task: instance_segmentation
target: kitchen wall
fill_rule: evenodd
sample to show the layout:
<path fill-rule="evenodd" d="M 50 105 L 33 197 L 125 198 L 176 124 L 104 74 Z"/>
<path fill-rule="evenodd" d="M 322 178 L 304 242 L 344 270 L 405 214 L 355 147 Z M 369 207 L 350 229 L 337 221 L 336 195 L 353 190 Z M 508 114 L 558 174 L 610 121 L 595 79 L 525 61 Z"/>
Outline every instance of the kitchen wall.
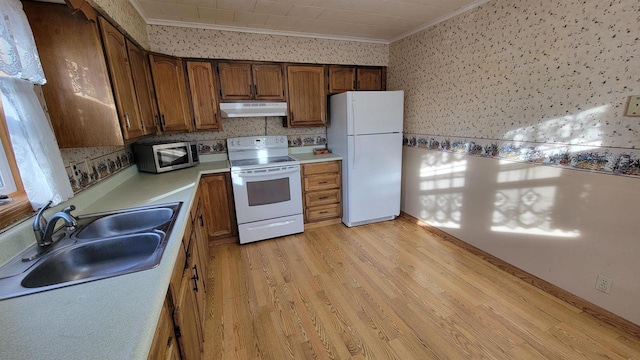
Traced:
<path fill-rule="evenodd" d="M 640 286 L 635 275 L 640 273 L 637 215 L 640 202 L 640 118 L 623 116 L 629 95 L 640 94 L 640 68 L 636 64 L 640 47 L 638 36 L 640 4 L 634 0 L 595 1 L 561 1 L 492 0 L 478 8 L 391 44 L 388 74 L 388 88 L 405 90 L 405 137 L 402 210 L 516 266 L 640 325 L 637 301 L 640 296 Z M 598 273 L 614 280 L 610 295 L 594 290 Z"/>
<path fill-rule="evenodd" d="M 146 24 L 144 20 L 138 13 L 128 0 L 89 0 L 89 2 L 93 7 L 109 17 L 145 49 L 149 49 L 150 47 L 147 34 Z"/>
<path fill-rule="evenodd" d="M 389 46 L 385 44 L 311 38 L 214 30 L 212 29 L 151 25 L 147 29 L 152 51 L 183 57 L 214 58 L 245 60 L 312 63 L 367 65 L 376 66 L 387 66 L 389 57 Z"/>

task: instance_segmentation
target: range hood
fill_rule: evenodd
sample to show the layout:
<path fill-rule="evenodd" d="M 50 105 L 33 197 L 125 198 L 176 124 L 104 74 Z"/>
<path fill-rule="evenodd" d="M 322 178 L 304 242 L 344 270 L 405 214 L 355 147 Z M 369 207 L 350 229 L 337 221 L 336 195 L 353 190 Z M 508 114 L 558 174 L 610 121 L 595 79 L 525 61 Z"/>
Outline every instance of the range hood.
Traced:
<path fill-rule="evenodd" d="M 224 118 L 245 117 L 279 116 L 286 116 L 287 112 L 287 102 L 246 102 L 244 103 L 220 103 L 221 116 Z"/>

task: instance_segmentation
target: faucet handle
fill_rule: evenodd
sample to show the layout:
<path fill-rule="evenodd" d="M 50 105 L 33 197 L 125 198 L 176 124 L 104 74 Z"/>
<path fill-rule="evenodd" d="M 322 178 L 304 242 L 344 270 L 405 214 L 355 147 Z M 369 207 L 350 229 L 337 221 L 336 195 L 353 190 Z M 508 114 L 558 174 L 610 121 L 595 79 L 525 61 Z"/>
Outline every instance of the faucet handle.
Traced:
<path fill-rule="evenodd" d="M 71 211 L 74 211 L 76 208 L 73 204 L 62 209 L 62 212 L 67 214 L 72 220 L 72 222 L 67 224 L 67 229 L 72 230 L 77 226 L 77 218 L 71 214 Z"/>
<path fill-rule="evenodd" d="M 73 205 L 71 205 L 62 209 L 62 212 L 67 213 L 69 216 L 72 210 L 73 211 L 77 208 Z"/>

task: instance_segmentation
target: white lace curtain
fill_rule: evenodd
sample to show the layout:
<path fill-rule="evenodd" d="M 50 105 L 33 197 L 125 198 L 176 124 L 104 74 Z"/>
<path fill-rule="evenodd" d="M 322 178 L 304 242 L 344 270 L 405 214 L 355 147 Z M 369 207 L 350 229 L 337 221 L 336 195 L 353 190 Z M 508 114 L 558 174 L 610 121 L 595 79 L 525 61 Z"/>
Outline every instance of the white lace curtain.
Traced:
<path fill-rule="evenodd" d="M 45 114 L 34 91 L 33 84 L 42 84 L 46 82 L 30 27 L 19 0 L 0 0 L 0 91 L 2 95 L 2 101 L 12 145 L 25 191 L 35 210 L 51 199 L 56 204 L 66 200 L 73 195 L 56 140 Z"/>

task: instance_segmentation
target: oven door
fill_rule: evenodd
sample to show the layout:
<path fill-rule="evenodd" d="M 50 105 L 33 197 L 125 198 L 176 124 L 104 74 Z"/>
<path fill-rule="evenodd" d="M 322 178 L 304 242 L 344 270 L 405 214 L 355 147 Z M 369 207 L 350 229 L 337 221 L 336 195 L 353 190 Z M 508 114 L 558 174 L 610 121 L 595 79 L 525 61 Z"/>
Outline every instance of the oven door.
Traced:
<path fill-rule="evenodd" d="M 283 166 L 246 170 L 235 170 L 231 172 L 238 224 L 241 224 L 293 215 L 302 214 L 302 201 L 300 171 L 300 165 L 287 165 Z"/>

